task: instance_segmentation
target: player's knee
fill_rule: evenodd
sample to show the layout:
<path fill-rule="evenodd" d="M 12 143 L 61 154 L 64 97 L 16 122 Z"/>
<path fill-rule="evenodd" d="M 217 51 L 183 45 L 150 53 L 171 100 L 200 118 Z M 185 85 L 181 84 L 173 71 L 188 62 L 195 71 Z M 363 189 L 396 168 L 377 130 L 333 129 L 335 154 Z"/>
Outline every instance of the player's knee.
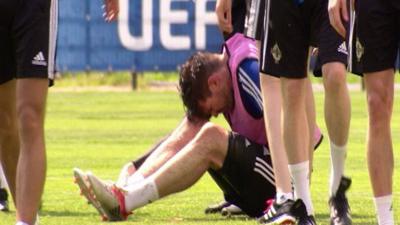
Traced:
<path fill-rule="evenodd" d="M 290 111 L 295 110 L 303 104 L 304 104 L 305 92 L 305 83 L 299 82 L 298 83 L 296 79 L 292 79 L 290 80 L 285 82 L 283 96 L 285 107 L 286 108 Z M 303 92 L 301 91 L 303 88 Z"/>
<path fill-rule="evenodd" d="M 201 151 L 205 154 L 204 155 L 208 162 L 211 168 L 216 169 L 221 168 L 223 163 L 226 152 L 228 136 L 227 131 L 222 127 L 209 122 L 203 126 L 199 134 L 199 139 L 204 145 L 204 149 L 203 147 Z"/>
<path fill-rule="evenodd" d="M 299 90 L 305 90 L 306 81 L 303 79 L 289 79 L 285 78 L 284 83 L 283 81 L 282 86 L 286 95 L 287 95 L 290 99 L 291 97 L 296 98 L 296 96 L 299 96 Z"/>
<path fill-rule="evenodd" d="M 204 140 L 205 139 L 210 142 L 215 142 L 222 139 L 225 134 L 225 129 L 218 125 L 209 122 L 205 124 L 204 124 L 199 133 L 200 137 Z"/>
<path fill-rule="evenodd" d="M 324 85 L 326 90 L 330 90 L 334 91 L 346 86 L 346 71 L 341 68 L 335 67 L 328 69 L 326 75 L 325 73 L 323 78 L 324 82 Z"/>
<path fill-rule="evenodd" d="M 386 123 L 386 121 L 390 119 L 392 108 L 393 100 L 391 95 L 386 93 L 369 93 L 367 99 L 369 110 L 369 116 L 372 123 L 371 125 L 374 125 L 379 126 L 380 122 Z"/>
<path fill-rule="evenodd" d="M 17 116 L 19 124 L 18 126 L 21 133 L 30 132 L 35 132 L 43 127 L 44 118 L 44 113 L 40 107 L 36 107 L 32 105 L 28 104 L 21 104 L 17 106 Z"/>

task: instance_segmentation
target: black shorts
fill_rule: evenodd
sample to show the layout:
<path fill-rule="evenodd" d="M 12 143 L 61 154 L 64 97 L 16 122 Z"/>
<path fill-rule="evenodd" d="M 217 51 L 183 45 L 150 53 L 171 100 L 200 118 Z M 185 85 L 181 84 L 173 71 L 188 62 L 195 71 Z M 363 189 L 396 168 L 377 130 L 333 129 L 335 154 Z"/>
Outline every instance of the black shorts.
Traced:
<path fill-rule="evenodd" d="M 268 149 L 264 146 L 255 143 L 236 133 L 232 132 L 229 136 L 228 152 L 222 168 L 217 171 L 210 169 L 209 172 L 220 188 L 223 190 L 226 200 L 238 206 L 247 214 L 252 217 L 260 217 L 265 209 L 265 202 L 269 199 L 274 198 L 276 193 L 274 176 L 273 171 L 272 164 Z"/>
<path fill-rule="evenodd" d="M 249 37 L 254 38 L 257 40 L 261 40 L 261 36 L 263 29 L 263 18 L 264 10 L 253 11 L 254 13 L 250 12 L 251 7 L 256 7 L 259 2 L 260 9 L 264 9 L 265 0 L 232 0 L 232 9 L 231 11 L 232 17 L 233 33 L 242 33 Z M 251 29 L 255 29 L 256 34 L 249 33 Z M 232 35 L 224 35 L 225 41 Z M 257 23 L 254 23 L 256 17 L 257 19 Z M 249 23 L 248 21 L 252 21 Z"/>
<path fill-rule="evenodd" d="M 322 5 L 319 0 L 305 0 L 300 4 L 295 3 L 295 0 L 269 0 L 266 4 L 267 9 L 266 20 L 266 27 L 264 27 L 265 34 L 262 42 L 261 63 L 261 72 L 274 76 L 292 78 L 305 78 L 307 75 L 307 68 L 309 52 L 309 46 L 317 46 L 318 40 L 318 34 L 321 21 L 322 11 Z"/>
<path fill-rule="evenodd" d="M 400 4 L 398 0 L 360 0 L 356 2 L 356 36 L 354 45 L 357 47 L 353 57 L 359 65 L 362 72 L 365 73 L 376 72 L 388 69 L 395 68 L 397 54 L 399 49 L 400 33 Z"/>
<path fill-rule="evenodd" d="M 54 63 L 56 43 L 57 23 L 57 0 L 0 0 L 0 84 L 4 83 L 15 78 L 53 78 L 54 72 Z"/>
<path fill-rule="evenodd" d="M 319 30 L 317 46 L 318 48 L 318 53 L 314 67 L 314 75 L 318 77 L 322 76 L 322 66 L 327 63 L 334 62 L 339 62 L 344 64 L 347 68 L 349 51 L 348 50 L 348 43 L 343 37 L 339 35 L 336 31 L 331 25 L 329 20 L 328 9 L 328 0 L 323 0 L 318 4 L 322 4 L 322 8 L 327 10 L 321 10 L 321 22 Z M 345 24 L 346 30 L 350 31 L 350 22 L 343 21 Z M 349 32 L 346 33 L 349 34 Z"/>

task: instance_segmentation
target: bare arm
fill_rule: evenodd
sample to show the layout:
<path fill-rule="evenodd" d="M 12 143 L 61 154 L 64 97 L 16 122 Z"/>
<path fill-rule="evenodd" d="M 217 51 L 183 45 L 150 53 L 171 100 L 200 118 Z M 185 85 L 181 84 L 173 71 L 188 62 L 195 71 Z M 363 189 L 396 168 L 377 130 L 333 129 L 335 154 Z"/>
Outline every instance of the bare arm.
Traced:
<path fill-rule="evenodd" d="M 346 36 L 346 30 L 343 24 L 343 23 L 342 19 L 346 21 L 350 20 L 349 19 L 349 15 L 347 5 L 347 0 L 329 0 L 328 9 L 330 22 L 333 27 L 341 36 L 345 38 Z"/>
<path fill-rule="evenodd" d="M 140 173 L 145 177 L 149 176 L 157 170 L 170 159 L 176 154 L 194 138 L 201 128 L 207 121 L 199 121 L 196 123 L 190 121 L 185 117 L 181 123 L 163 143 L 157 147 L 153 153 L 147 158 L 143 164 L 139 169 Z"/>
<path fill-rule="evenodd" d="M 232 32 L 233 31 L 232 20 L 231 12 L 232 4 L 231 0 L 217 0 L 216 5 L 215 12 L 217 16 L 218 24 L 220 30 L 225 34 L 227 33 L 228 34 Z"/>
<path fill-rule="evenodd" d="M 104 3 L 103 7 L 104 11 L 103 16 L 106 22 L 111 22 L 117 19 L 118 18 L 119 8 L 119 0 L 104 0 Z"/>
<path fill-rule="evenodd" d="M 130 179 L 134 179 L 133 174 L 140 169 L 143 174 L 140 174 L 147 177 L 157 170 L 178 152 L 191 140 L 205 122 L 200 122 L 195 124 L 191 122 L 185 117 L 179 126 L 169 134 L 161 140 L 145 153 L 138 158 L 133 161 L 125 164 L 120 173 L 117 183 L 118 186 L 121 187 L 128 185 Z M 145 168 L 141 170 L 143 163 Z"/>

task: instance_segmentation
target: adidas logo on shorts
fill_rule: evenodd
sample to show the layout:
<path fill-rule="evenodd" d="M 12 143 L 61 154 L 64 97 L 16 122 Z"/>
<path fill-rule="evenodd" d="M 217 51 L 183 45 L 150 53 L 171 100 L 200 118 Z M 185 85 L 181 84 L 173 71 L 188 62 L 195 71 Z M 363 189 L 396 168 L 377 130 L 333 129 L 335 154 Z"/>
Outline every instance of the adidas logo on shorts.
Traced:
<path fill-rule="evenodd" d="M 346 43 L 344 42 L 338 47 L 337 51 L 342 53 L 346 55 L 348 55 L 347 46 L 346 48 Z"/>
<path fill-rule="evenodd" d="M 41 50 L 37 55 L 33 58 L 32 63 L 34 65 L 47 66 L 47 63 Z"/>

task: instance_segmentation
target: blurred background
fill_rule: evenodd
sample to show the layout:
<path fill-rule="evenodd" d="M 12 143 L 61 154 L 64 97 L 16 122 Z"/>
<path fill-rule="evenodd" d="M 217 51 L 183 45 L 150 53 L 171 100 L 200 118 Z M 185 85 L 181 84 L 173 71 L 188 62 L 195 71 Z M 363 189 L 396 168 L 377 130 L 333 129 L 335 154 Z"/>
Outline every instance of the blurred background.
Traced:
<path fill-rule="evenodd" d="M 59 29 L 57 57 L 57 68 L 60 73 L 83 71 L 134 71 L 138 72 L 151 71 L 176 71 L 178 65 L 183 63 L 188 56 L 197 50 L 218 51 L 222 42 L 222 38 L 216 25 L 217 21 L 214 12 L 216 0 L 164 0 L 160 1 L 146 0 L 120 0 L 120 15 L 117 21 L 109 23 L 105 22 L 103 18 L 102 0 L 59 0 Z"/>
<path fill-rule="evenodd" d="M 176 82 L 178 66 L 184 62 L 188 57 L 196 51 L 203 51 L 220 52 L 223 39 L 218 29 L 216 17 L 214 11 L 216 0 L 120 0 L 120 13 L 117 21 L 108 23 L 103 20 L 103 0 L 59 0 L 59 19 L 57 51 L 57 61 L 58 78 L 62 78 L 57 82 L 56 87 L 71 86 L 91 86 L 95 85 L 118 86 L 129 86 L 134 89 L 150 87 L 162 88 Z M 359 76 L 347 76 L 349 83 L 355 83 L 359 87 L 362 83 Z M 312 83 L 320 83 L 322 79 L 316 79 L 311 75 Z M 314 57 L 311 57 L 311 69 L 314 63 Z"/>

